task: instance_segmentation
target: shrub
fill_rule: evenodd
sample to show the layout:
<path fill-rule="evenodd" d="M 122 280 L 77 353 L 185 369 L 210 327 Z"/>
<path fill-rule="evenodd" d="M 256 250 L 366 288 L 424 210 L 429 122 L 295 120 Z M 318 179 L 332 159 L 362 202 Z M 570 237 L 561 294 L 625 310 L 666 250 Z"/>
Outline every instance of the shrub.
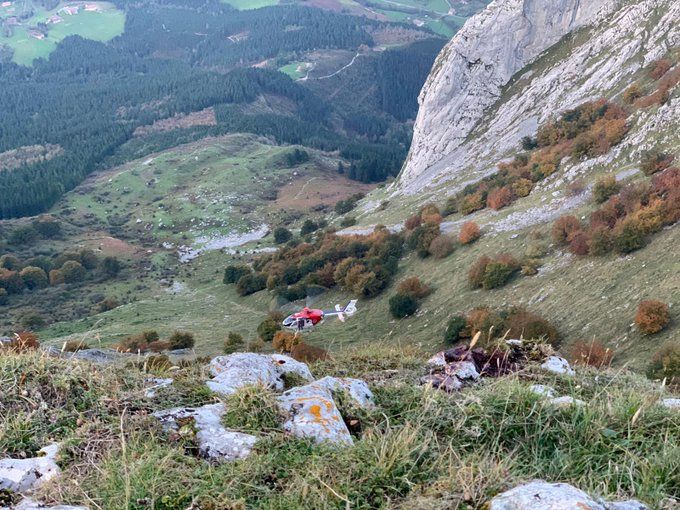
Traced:
<path fill-rule="evenodd" d="M 408 247 L 415 250 L 419 257 L 424 258 L 429 255 L 429 248 L 433 240 L 440 235 L 440 228 L 438 224 L 423 224 L 413 230 L 408 237 Z"/>
<path fill-rule="evenodd" d="M 533 182 L 529 179 L 524 178 L 520 178 L 512 184 L 512 191 L 515 196 L 520 197 L 525 197 L 529 195 L 534 186 Z"/>
<path fill-rule="evenodd" d="M 506 319 L 504 325 L 505 329 L 509 331 L 509 338 L 518 338 L 521 336 L 526 340 L 542 339 L 553 345 L 557 345 L 559 338 L 558 330 L 551 324 L 540 316 L 526 311 L 522 309 L 513 309 Z"/>
<path fill-rule="evenodd" d="M 467 195 L 461 198 L 458 204 L 458 208 L 460 212 L 464 215 L 469 215 L 476 211 L 483 209 L 486 205 L 485 194 L 479 191 L 474 193 Z"/>
<path fill-rule="evenodd" d="M 504 322 L 500 314 L 487 307 L 479 307 L 471 309 L 466 318 L 466 330 L 460 335 L 473 336 L 478 332 L 501 331 L 504 327 Z"/>
<path fill-rule="evenodd" d="M 584 256 L 588 254 L 590 249 L 589 244 L 589 238 L 587 234 L 583 232 L 577 232 L 572 238 L 569 244 L 569 251 L 574 254 L 578 256 Z"/>
<path fill-rule="evenodd" d="M 160 372 L 168 370 L 172 365 L 168 356 L 156 354 L 148 356 L 144 361 L 143 366 L 146 371 L 160 371 Z"/>
<path fill-rule="evenodd" d="M 300 235 L 305 236 L 314 232 L 319 228 L 318 224 L 313 221 L 309 219 L 308 219 L 306 220 L 305 220 L 302 226 L 300 231 Z"/>
<path fill-rule="evenodd" d="M 353 216 L 346 216 L 340 221 L 340 226 L 344 228 L 350 227 L 356 225 L 357 219 Z"/>
<path fill-rule="evenodd" d="M 0 306 L 5 305 L 7 304 L 9 300 L 7 291 L 3 288 L 0 287 Z"/>
<path fill-rule="evenodd" d="M 487 256 L 482 256 L 471 266 L 468 272 L 468 279 L 469 283 L 472 288 L 478 288 L 482 286 L 486 269 L 488 264 L 492 262 L 491 258 Z"/>
<path fill-rule="evenodd" d="M 600 204 L 605 202 L 612 196 L 616 194 L 620 191 L 620 186 L 614 175 L 608 175 L 598 179 L 593 188 L 593 195 L 596 203 Z"/>
<path fill-rule="evenodd" d="M 647 376 L 652 379 L 661 380 L 666 379 L 668 385 L 673 387 L 680 385 L 680 344 L 672 342 L 668 342 L 662 346 L 659 350 L 655 352 L 647 369 Z"/>
<path fill-rule="evenodd" d="M 23 328 L 27 330 L 37 330 L 42 329 L 46 324 L 46 320 L 38 311 L 30 310 L 23 313 L 20 318 L 20 322 Z"/>
<path fill-rule="evenodd" d="M 429 253 L 436 259 L 442 259 L 448 257 L 454 250 L 454 245 L 453 241 L 447 234 L 442 234 L 432 240 L 428 249 Z"/>
<path fill-rule="evenodd" d="M 277 312 L 273 312 L 268 315 L 268 317 L 259 324 L 257 328 L 257 332 L 259 337 L 265 342 L 272 342 L 274 336 L 276 332 L 282 330 L 281 321 L 283 320 L 283 316 Z"/>
<path fill-rule="evenodd" d="M 158 341 L 160 337 L 156 330 L 148 330 L 141 333 L 141 338 L 146 342 L 153 342 Z"/>
<path fill-rule="evenodd" d="M 90 348 L 87 343 L 81 340 L 71 340 L 73 341 L 68 341 L 63 344 L 62 348 L 62 352 L 76 352 L 82 350 L 86 350 Z"/>
<path fill-rule="evenodd" d="M 262 339 L 258 337 L 248 342 L 247 347 L 248 352 L 253 352 L 257 353 L 263 351 L 265 347 L 265 343 Z"/>
<path fill-rule="evenodd" d="M 49 277 L 50 285 L 54 286 L 64 284 L 65 280 L 63 272 L 59 269 L 54 269 L 49 272 Z"/>
<path fill-rule="evenodd" d="M 646 233 L 644 228 L 640 221 L 634 218 L 626 218 L 619 223 L 614 233 L 614 246 L 619 253 L 625 254 L 642 248 L 647 244 Z"/>
<path fill-rule="evenodd" d="M 659 59 L 651 63 L 649 67 L 649 77 L 656 81 L 663 77 L 670 69 L 672 67 L 672 63 L 669 59 L 663 58 L 664 59 Z"/>
<path fill-rule="evenodd" d="M 101 269 L 104 274 L 108 277 L 114 277 L 118 275 L 122 268 L 120 261 L 114 256 L 107 256 L 102 259 L 100 265 Z"/>
<path fill-rule="evenodd" d="M 78 262 L 74 261 L 68 261 L 64 263 L 61 269 L 64 279 L 65 283 L 75 283 L 80 282 L 84 280 L 86 275 L 86 270 L 84 266 Z"/>
<path fill-rule="evenodd" d="M 404 224 L 404 228 L 409 231 L 414 229 L 420 226 L 422 222 L 420 214 L 414 214 L 405 220 Z"/>
<path fill-rule="evenodd" d="M 506 284 L 510 279 L 516 270 L 518 268 L 500 262 L 492 261 L 486 266 L 482 282 L 482 287 L 487 290 L 488 290 L 500 287 Z"/>
<path fill-rule="evenodd" d="M 625 103 L 632 104 L 639 99 L 643 97 L 644 93 L 641 87 L 637 84 L 633 84 L 626 89 L 623 94 L 623 99 Z"/>
<path fill-rule="evenodd" d="M 47 238 L 53 238 L 58 236 L 61 232 L 61 223 L 54 218 L 50 216 L 41 216 L 32 222 L 32 226 L 42 237 Z"/>
<path fill-rule="evenodd" d="M 121 341 L 116 347 L 118 351 L 123 352 L 146 352 L 148 349 L 148 344 L 142 336 L 143 335 L 136 335 L 125 338 Z"/>
<path fill-rule="evenodd" d="M 442 218 L 441 213 L 438 207 L 434 204 L 427 204 L 421 208 L 420 213 L 419 213 L 423 223 L 430 224 L 437 224 L 441 223 Z"/>
<path fill-rule="evenodd" d="M 641 163 L 641 169 L 644 174 L 649 176 L 664 170 L 670 166 L 674 160 L 674 156 L 662 152 L 646 151 L 642 154 Z"/>
<path fill-rule="evenodd" d="M 276 350 L 283 353 L 290 353 L 293 349 L 294 346 L 302 341 L 300 337 L 292 333 L 287 331 L 280 330 L 276 331 L 272 339 L 272 347 Z"/>
<path fill-rule="evenodd" d="M 572 348 L 571 356 L 574 363 L 600 368 L 610 366 L 613 356 L 613 351 L 605 346 L 600 342 L 594 340 L 591 342 L 577 341 Z"/>
<path fill-rule="evenodd" d="M 400 319 L 412 315 L 417 311 L 418 305 L 417 301 L 413 296 L 402 294 L 396 294 L 389 299 L 389 304 L 390 312 L 394 318 Z"/>
<path fill-rule="evenodd" d="M 13 255 L 9 254 L 4 254 L 0 259 L 0 267 L 12 271 L 18 271 L 23 267 L 19 258 Z"/>
<path fill-rule="evenodd" d="M 170 350 L 184 349 L 188 349 L 193 348 L 195 344 L 195 340 L 193 334 L 187 332 L 175 331 L 168 339 Z"/>
<path fill-rule="evenodd" d="M 540 262 L 535 259 L 527 259 L 521 266 L 521 274 L 524 276 L 532 276 L 538 274 L 538 270 L 540 266 Z"/>
<path fill-rule="evenodd" d="M 487 197 L 487 206 L 495 210 L 501 209 L 512 204 L 514 198 L 512 190 L 508 185 L 503 187 L 494 189 L 490 191 Z"/>
<path fill-rule="evenodd" d="M 225 407 L 225 412 L 222 418 L 222 422 L 227 428 L 247 432 L 261 432 L 279 429 L 283 419 L 275 395 L 267 388 L 261 385 L 254 385 L 242 387 L 224 399 Z"/>
<path fill-rule="evenodd" d="M 477 223 L 473 221 L 469 221 L 462 224 L 461 230 L 459 234 L 458 239 L 461 244 L 469 244 L 475 241 L 481 237 L 481 233 L 480 228 Z"/>
<path fill-rule="evenodd" d="M 6 343 L 0 343 L 0 351 L 5 350 L 18 353 L 35 350 L 39 348 L 40 344 L 36 335 L 29 331 L 22 331 L 15 334 L 13 341 Z"/>
<path fill-rule="evenodd" d="M 238 265 L 230 265 L 226 267 L 224 271 L 223 282 L 225 284 L 230 284 L 238 282 L 241 277 L 251 274 L 252 271 L 250 267 L 244 264 L 240 264 Z"/>
<path fill-rule="evenodd" d="M 49 280 L 47 275 L 42 268 L 28 266 L 21 270 L 20 275 L 26 287 L 31 290 L 44 288 L 49 285 Z"/>
<path fill-rule="evenodd" d="M 243 336 L 237 333 L 233 332 L 229 332 L 227 338 L 224 343 L 223 348 L 223 352 L 226 354 L 231 354 L 240 350 L 244 345 L 244 341 Z"/>
<path fill-rule="evenodd" d="M 24 282 L 20 275 L 17 271 L 12 271 L 5 269 L 0 269 L 0 288 L 5 289 L 8 294 L 17 294 L 22 292 L 24 288 Z"/>
<path fill-rule="evenodd" d="M 603 256 L 610 252 L 613 248 L 613 241 L 611 231 L 605 227 L 597 227 L 592 229 L 590 235 L 590 241 L 589 250 L 590 254 L 597 256 Z"/>
<path fill-rule="evenodd" d="M 284 227 L 278 227 L 274 229 L 273 234 L 275 243 L 280 244 L 286 243 L 288 241 L 293 237 L 291 231 Z"/>
<path fill-rule="evenodd" d="M 398 294 L 408 295 L 416 299 L 421 299 L 427 297 L 431 292 L 430 287 L 423 283 L 421 281 L 418 277 L 409 277 L 398 283 L 397 290 Z"/>
<path fill-rule="evenodd" d="M 455 343 L 459 340 L 460 336 L 466 328 L 467 322 L 466 317 L 462 315 L 455 315 L 449 319 L 445 333 L 444 337 L 444 341 L 451 344 Z"/>
<path fill-rule="evenodd" d="M 38 232 L 34 229 L 32 225 L 26 225 L 18 227 L 10 233 L 8 240 L 9 244 L 16 245 L 22 245 L 32 243 L 38 238 Z"/>
<path fill-rule="evenodd" d="M 446 202 L 442 210 L 442 216 L 447 217 L 452 215 L 458 212 L 458 203 L 456 197 L 449 197 Z"/>
<path fill-rule="evenodd" d="M 99 262 L 97 257 L 95 253 L 90 249 L 83 249 L 79 251 L 80 258 L 80 262 L 85 269 L 90 270 L 94 269 L 98 266 Z"/>
<path fill-rule="evenodd" d="M 302 341 L 293 346 L 290 355 L 296 360 L 302 362 L 309 363 L 328 359 L 328 352 L 325 350 L 316 346 L 311 345 Z"/>
<path fill-rule="evenodd" d="M 669 307 L 665 303 L 654 300 L 646 300 L 639 303 L 635 319 L 635 323 L 640 331 L 644 334 L 651 335 L 659 332 L 665 328 L 670 321 Z"/>
<path fill-rule="evenodd" d="M 551 233 L 553 241 L 561 245 L 565 245 L 569 243 L 574 234 L 581 230 L 581 222 L 574 216 L 568 214 L 557 219 L 553 225 Z"/>
<path fill-rule="evenodd" d="M 169 341 L 163 340 L 156 340 L 148 343 L 147 349 L 152 352 L 159 353 L 166 351 L 171 349 Z"/>
<path fill-rule="evenodd" d="M 114 309 L 120 306 L 120 302 L 114 297 L 108 297 L 96 304 L 96 309 L 98 313 L 103 313 Z"/>
<path fill-rule="evenodd" d="M 236 283 L 236 291 L 241 296 L 246 296 L 265 289 L 266 288 L 267 278 L 265 274 L 261 273 L 255 273 L 242 276 Z"/>

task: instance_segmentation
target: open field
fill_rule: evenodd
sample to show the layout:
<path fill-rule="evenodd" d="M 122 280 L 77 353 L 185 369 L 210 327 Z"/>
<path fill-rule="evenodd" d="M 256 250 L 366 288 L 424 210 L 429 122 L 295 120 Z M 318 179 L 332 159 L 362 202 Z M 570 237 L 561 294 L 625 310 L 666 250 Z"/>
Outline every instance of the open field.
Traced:
<path fill-rule="evenodd" d="M 278 0 L 222 0 L 223 2 L 228 4 L 237 9 L 242 10 L 255 9 L 268 6 L 276 5 L 279 3 Z"/>
<path fill-rule="evenodd" d="M 61 3 L 54 9 L 48 11 L 35 6 L 33 17 L 21 22 L 20 26 L 14 27 L 14 33 L 10 38 L 0 37 L 0 43 L 9 45 L 14 51 L 13 60 L 18 64 L 30 66 L 36 58 L 47 58 L 61 40 L 71 35 L 78 35 L 84 38 L 99 41 L 107 41 L 122 33 L 124 29 L 125 19 L 125 14 L 107 2 L 98 2 L 87 5 L 96 5 L 98 10 L 94 11 L 85 10 L 83 2 Z M 42 39 L 37 38 L 35 31 L 30 28 L 40 23 L 44 23 L 54 16 L 62 20 L 57 23 L 48 23 L 48 31 L 46 36 Z M 81 9 L 76 14 L 68 15 L 62 10 L 67 6 L 77 6 Z M 4 13 L 0 10 L 0 16 L 12 16 L 6 7 Z"/>

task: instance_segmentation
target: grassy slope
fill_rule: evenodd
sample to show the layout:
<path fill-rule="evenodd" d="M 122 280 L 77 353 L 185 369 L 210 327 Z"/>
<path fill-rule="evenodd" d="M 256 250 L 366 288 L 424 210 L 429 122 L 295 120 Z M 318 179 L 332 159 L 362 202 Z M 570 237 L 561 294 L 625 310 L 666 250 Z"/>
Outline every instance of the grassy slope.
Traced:
<path fill-rule="evenodd" d="M 132 364 L 99 370 L 91 365 L 28 354 L 0 356 L 0 376 L 5 394 L 0 409 L 0 446 L 13 456 L 31 455 L 49 440 L 65 441 L 60 461 L 64 474 L 44 487 L 38 497 L 47 502 L 79 503 L 105 510 L 146 507 L 141 501 L 166 510 L 185 509 L 192 503 L 201 508 L 301 509 L 314 508 L 340 508 L 479 509 L 498 492 L 535 477 L 571 483 L 593 494 L 610 498 L 637 497 L 659 510 L 664 498 L 677 495 L 679 415 L 658 406 L 659 387 L 626 372 L 580 370 L 574 379 L 548 375 L 530 367 L 518 375 L 489 380 L 451 396 L 416 385 L 417 378 L 425 372 L 426 352 L 386 344 L 338 352 L 332 361 L 313 364 L 314 375 L 356 376 L 368 380 L 378 406 L 370 412 L 353 412 L 346 406 L 340 409 L 361 421 L 362 431 L 353 448 L 334 448 L 288 437 L 275 427 L 256 433 L 261 440 L 249 458 L 215 467 L 191 455 L 192 427 L 183 428 L 182 438 L 168 438 L 149 413 L 177 405 L 195 406 L 219 400 L 205 389 L 206 370 L 198 364 L 171 371 L 175 383 L 152 399 L 143 398 L 144 374 Z M 551 384 L 559 393 L 584 400 L 588 407 L 556 410 L 528 390 L 530 383 Z M 241 412 L 256 415 L 260 410 L 242 407 Z M 24 374 L 19 384 L 15 373 Z"/>
<path fill-rule="evenodd" d="M 29 36 L 26 26 L 43 22 L 63 8 L 63 3 L 50 12 L 36 7 L 36 15 L 24 22 L 24 26 L 17 27 L 14 34 L 11 38 L 0 38 L 0 43 L 6 43 L 15 50 L 13 60 L 17 63 L 23 65 L 31 65 L 36 58 L 47 58 L 61 40 L 70 35 L 79 35 L 85 38 L 100 41 L 107 41 L 122 33 L 124 29 L 125 19 L 124 13 L 114 8 L 111 4 L 104 2 L 97 3 L 104 9 L 100 12 L 87 12 L 83 10 L 74 16 L 62 15 L 63 21 L 58 24 L 52 24 L 46 38 L 41 41 Z"/>

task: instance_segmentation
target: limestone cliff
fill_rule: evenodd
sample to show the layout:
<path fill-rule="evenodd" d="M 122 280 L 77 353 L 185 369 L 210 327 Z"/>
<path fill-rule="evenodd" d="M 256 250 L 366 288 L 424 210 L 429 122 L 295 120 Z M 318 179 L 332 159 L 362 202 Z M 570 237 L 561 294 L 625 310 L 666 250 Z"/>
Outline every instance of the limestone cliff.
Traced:
<path fill-rule="evenodd" d="M 664 55 L 680 43 L 680 2 L 672 0 L 494 0 L 487 9 L 469 20 L 465 26 L 442 50 L 419 97 L 420 108 L 415 125 L 412 147 L 406 164 L 395 186 L 395 193 L 412 194 L 452 179 L 461 185 L 493 170 L 497 162 L 516 147 L 521 137 L 535 132 L 537 125 L 558 112 L 603 95 L 611 97 L 620 93 L 630 77 L 651 61 Z M 650 115 L 677 119 L 678 100 L 675 96 L 665 107 Z M 655 120 L 649 117 L 645 123 L 651 126 Z"/>

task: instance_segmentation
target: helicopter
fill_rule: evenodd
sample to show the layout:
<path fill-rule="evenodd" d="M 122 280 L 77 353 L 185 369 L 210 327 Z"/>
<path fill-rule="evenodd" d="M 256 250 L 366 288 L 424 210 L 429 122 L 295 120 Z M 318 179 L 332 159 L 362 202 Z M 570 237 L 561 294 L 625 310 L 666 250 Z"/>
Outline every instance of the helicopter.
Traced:
<path fill-rule="evenodd" d="M 290 315 L 283 320 L 282 325 L 285 328 L 299 333 L 305 331 L 311 330 L 316 326 L 324 322 L 327 317 L 335 316 L 343 323 L 346 317 L 351 317 L 357 310 L 356 306 L 357 300 L 351 300 L 344 308 L 339 305 L 335 305 L 335 310 L 330 311 L 305 307 L 299 312 Z"/>

